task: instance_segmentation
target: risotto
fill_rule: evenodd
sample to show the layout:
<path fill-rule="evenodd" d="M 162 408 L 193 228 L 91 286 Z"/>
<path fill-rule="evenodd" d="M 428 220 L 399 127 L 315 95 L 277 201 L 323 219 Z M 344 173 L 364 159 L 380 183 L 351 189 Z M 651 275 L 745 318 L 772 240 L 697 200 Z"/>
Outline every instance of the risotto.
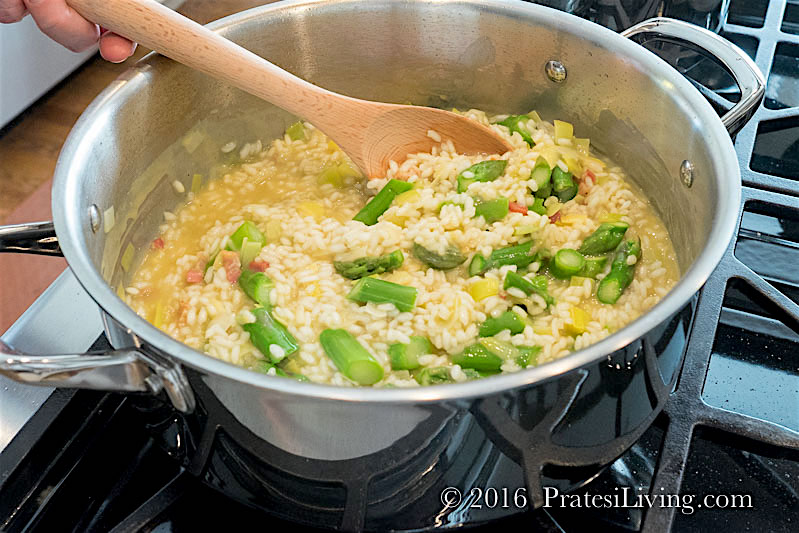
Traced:
<path fill-rule="evenodd" d="M 429 136 L 437 143 L 431 153 L 419 153 L 392 165 L 384 179 L 365 180 L 337 146 L 309 124 L 296 123 L 271 144 L 224 145 L 221 152 L 237 151 L 239 161 L 221 178 L 205 182 L 197 175 L 189 192 L 177 181 L 174 189 L 188 200 L 173 213 L 166 212 L 164 225 L 124 289 L 124 299 L 143 317 L 174 338 L 213 357 L 271 375 L 338 385 L 413 386 L 464 381 L 547 363 L 600 340 L 645 312 L 671 289 L 679 275 L 669 234 L 643 195 L 626 180 L 623 171 L 593 153 L 588 140 L 575 137 L 571 124 L 544 121 L 536 114 L 490 117 L 476 109 L 464 114 L 504 134 L 515 149 L 505 154 L 465 155 L 456 153 L 451 142 L 430 131 Z"/>

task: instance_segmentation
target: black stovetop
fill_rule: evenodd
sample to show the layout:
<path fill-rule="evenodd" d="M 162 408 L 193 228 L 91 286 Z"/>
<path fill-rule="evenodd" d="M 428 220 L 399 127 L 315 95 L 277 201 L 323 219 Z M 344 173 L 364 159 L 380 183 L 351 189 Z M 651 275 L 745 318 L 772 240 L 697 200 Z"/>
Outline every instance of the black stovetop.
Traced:
<path fill-rule="evenodd" d="M 659 14 L 687 20 L 720 33 L 748 52 L 768 78 L 767 98 L 750 123 L 737 135 L 736 146 L 743 177 L 743 214 L 736 240 L 702 292 L 680 379 L 663 413 L 635 446 L 582 489 L 577 495 L 648 494 L 679 495 L 681 505 L 608 509 L 556 507 L 524 513 L 483 526 L 486 531 L 501 529 L 553 532 L 585 531 L 587 522 L 600 531 L 799 531 L 799 263 L 799 0 L 686 0 L 668 1 L 606 0 L 575 2 L 550 0 L 547 5 L 568 5 L 580 15 L 617 30 Z M 155 441 L 146 415 L 155 399 L 90 391 L 57 390 L 0 455 L 0 531 L 160 532 L 261 529 L 267 527 L 298 528 L 217 493 L 186 472 Z M 710 90 L 702 90 L 719 111 L 727 110 L 739 96 L 730 77 L 713 62 L 681 47 L 665 44 L 656 50 L 684 73 Z M 709 508 L 702 502 L 705 495 L 748 496 L 750 500 L 728 501 L 727 508 Z M 102 336 L 94 348 L 108 346 Z"/>

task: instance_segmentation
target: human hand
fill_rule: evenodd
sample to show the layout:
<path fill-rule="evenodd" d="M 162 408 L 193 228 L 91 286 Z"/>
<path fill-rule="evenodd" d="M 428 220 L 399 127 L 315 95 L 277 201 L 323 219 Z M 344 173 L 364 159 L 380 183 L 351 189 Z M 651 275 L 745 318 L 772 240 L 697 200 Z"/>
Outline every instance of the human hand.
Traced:
<path fill-rule="evenodd" d="M 131 56 L 135 50 L 136 44 L 114 33 L 101 31 L 98 25 L 86 20 L 72 8 L 66 4 L 66 0 L 0 0 L 0 23 L 10 23 L 19 21 L 30 12 L 40 30 L 54 40 L 74 52 L 82 51 L 99 41 L 99 46 L 102 57 L 111 62 L 119 63 Z"/>

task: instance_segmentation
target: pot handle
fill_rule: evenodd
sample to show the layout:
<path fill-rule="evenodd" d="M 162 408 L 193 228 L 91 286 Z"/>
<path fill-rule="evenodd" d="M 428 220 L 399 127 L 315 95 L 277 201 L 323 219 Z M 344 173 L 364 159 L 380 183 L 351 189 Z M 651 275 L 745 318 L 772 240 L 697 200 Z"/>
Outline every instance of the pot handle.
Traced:
<path fill-rule="evenodd" d="M 181 368 L 176 365 L 170 367 L 161 363 L 133 348 L 97 353 L 53 355 L 32 355 L 21 353 L 0 340 L 0 373 L 13 380 L 26 384 L 53 387 L 64 387 L 114 391 L 159 393 L 164 390 L 175 408 L 182 412 L 190 412 L 196 407 L 193 393 Z"/>
<path fill-rule="evenodd" d="M 62 255 L 52 221 L 0 226 L 0 252 L 25 253 L 58 256 Z"/>
<path fill-rule="evenodd" d="M 656 38 L 675 41 L 685 45 L 700 49 L 713 57 L 728 70 L 741 90 L 741 100 L 731 109 L 720 118 L 732 137 L 744 126 L 757 110 L 764 96 L 766 83 L 762 73 L 751 58 L 737 46 L 709 30 L 683 21 L 662 17 L 658 17 L 644 21 L 621 32 L 622 36 L 629 38 L 643 34 L 651 34 Z"/>

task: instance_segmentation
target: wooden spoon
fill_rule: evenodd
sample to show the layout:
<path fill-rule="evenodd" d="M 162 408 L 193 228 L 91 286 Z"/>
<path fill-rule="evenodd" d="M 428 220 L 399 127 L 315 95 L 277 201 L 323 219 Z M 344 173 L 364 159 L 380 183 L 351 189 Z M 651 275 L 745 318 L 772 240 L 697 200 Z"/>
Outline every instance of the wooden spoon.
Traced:
<path fill-rule="evenodd" d="M 68 4 L 87 19 L 190 67 L 215 77 L 283 108 L 291 113 L 307 119 L 336 142 L 369 178 L 385 176 L 390 160 L 401 162 L 410 153 L 429 152 L 436 142 L 427 134 L 431 130 L 437 132 L 443 140 L 452 139 L 457 152 L 471 154 L 480 153 L 493 154 L 507 152 L 513 148 L 491 129 L 454 113 L 432 108 L 374 102 L 349 97 L 320 88 L 289 73 L 210 30 L 152 0 L 67 0 Z"/>

